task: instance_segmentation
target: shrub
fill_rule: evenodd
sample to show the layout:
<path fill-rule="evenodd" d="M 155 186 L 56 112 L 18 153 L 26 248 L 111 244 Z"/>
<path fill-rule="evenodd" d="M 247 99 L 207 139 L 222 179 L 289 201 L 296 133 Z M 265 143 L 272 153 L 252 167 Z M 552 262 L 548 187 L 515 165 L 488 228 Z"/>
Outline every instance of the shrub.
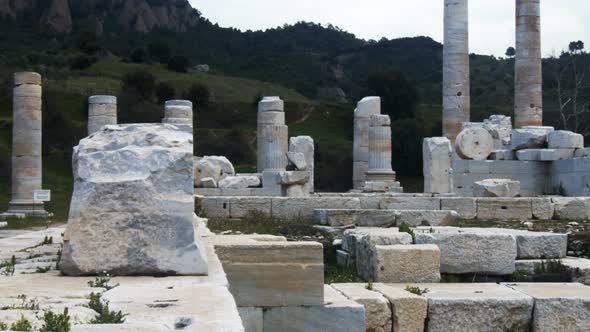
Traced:
<path fill-rule="evenodd" d="M 209 103 L 210 93 L 209 89 L 206 85 L 195 83 L 188 88 L 183 95 L 184 99 L 189 100 L 196 106 L 206 107 Z"/>
<path fill-rule="evenodd" d="M 156 79 L 153 74 L 147 71 L 141 70 L 126 74 L 123 78 L 123 90 L 129 91 L 133 91 L 143 98 L 149 98 L 153 95 L 155 86 Z"/>
<path fill-rule="evenodd" d="M 402 223 L 399 227 L 399 232 L 404 232 L 410 234 L 412 237 L 412 241 L 415 242 L 415 234 L 414 232 L 408 224 L 404 223 Z"/>
<path fill-rule="evenodd" d="M 160 82 L 156 87 L 156 91 L 155 93 L 159 103 L 161 104 L 168 100 L 171 100 L 175 98 L 175 91 L 174 87 L 170 84 L 165 82 Z"/>
<path fill-rule="evenodd" d="M 188 59 L 184 56 L 174 56 L 168 60 L 167 67 L 171 70 L 177 72 L 187 72 L 189 63 Z"/>
<path fill-rule="evenodd" d="M 43 318 L 43 324 L 39 332 L 69 332 L 71 328 L 70 317 L 68 312 L 68 308 L 65 308 L 63 314 L 55 314 L 51 311 L 45 311 Z"/>
<path fill-rule="evenodd" d="M 86 69 L 92 65 L 96 60 L 94 57 L 86 56 L 88 55 L 80 55 L 76 56 L 70 60 L 70 65 L 71 69 L 76 70 L 82 70 Z"/>
<path fill-rule="evenodd" d="M 141 48 L 134 49 L 130 56 L 131 61 L 135 63 L 142 63 L 146 61 L 148 56 L 147 52 L 145 49 Z"/>
<path fill-rule="evenodd" d="M 111 311 L 109 307 L 109 301 L 101 301 L 101 295 L 97 293 L 91 293 L 89 302 L 88 307 L 98 313 L 97 314 L 96 317 L 90 321 L 90 324 L 121 324 L 125 322 L 125 318 L 128 314 L 124 314 L 120 311 Z"/>
<path fill-rule="evenodd" d="M 29 332 L 27 331 L 32 331 L 33 329 L 31 322 L 25 318 L 23 314 L 22 313 L 20 319 L 12 323 L 10 327 L 10 330 L 15 331 L 24 331 Z"/>

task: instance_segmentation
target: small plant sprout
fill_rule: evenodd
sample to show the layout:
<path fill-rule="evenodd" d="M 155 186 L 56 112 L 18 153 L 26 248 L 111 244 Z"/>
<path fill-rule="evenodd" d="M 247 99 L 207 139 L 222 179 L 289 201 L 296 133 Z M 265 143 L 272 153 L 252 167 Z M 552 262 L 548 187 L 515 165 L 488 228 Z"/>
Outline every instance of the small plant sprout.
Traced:
<path fill-rule="evenodd" d="M 33 331 L 33 327 L 31 322 L 25 318 L 23 314 L 22 313 L 20 319 L 12 323 L 10 327 L 10 330 L 15 331 L 23 331 L 27 332 L 29 331 Z"/>
<path fill-rule="evenodd" d="M 100 275 L 95 278 L 95 280 L 87 282 L 89 287 L 98 288 L 103 288 L 107 290 L 108 291 L 120 285 L 118 284 L 110 284 L 112 277 L 110 274 L 105 271 L 103 271 Z"/>
<path fill-rule="evenodd" d="M 6 260 L 5 262 L 0 264 L 0 275 L 11 276 L 13 276 L 15 271 L 16 261 L 16 257 L 13 255 L 10 260 Z"/>
<path fill-rule="evenodd" d="M 372 290 L 370 291 L 374 290 L 374 287 L 372 279 L 369 279 L 366 287 L 367 290 Z"/>
<path fill-rule="evenodd" d="M 56 314 L 51 311 L 45 311 L 42 318 L 43 324 L 39 332 L 69 332 L 71 328 L 70 319 L 68 308 L 65 308 L 63 314 Z"/>
<path fill-rule="evenodd" d="M 419 287 L 414 287 L 407 285 L 409 286 L 406 286 L 405 290 L 416 295 L 421 296 L 422 296 L 430 291 L 429 290 L 428 288 L 422 289 Z"/>
<path fill-rule="evenodd" d="M 122 311 L 111 311 L 109 307 L 109 302 L 101 300 L 101 294 L 97 293 L 91 293 L 89 302 L 88 307 L 93 310 L 97 313 L 96 317 L 90 321 L 90 324 L 121 324 L 125 322 L 125 318 L 128 314 L 123 314 Z"/>

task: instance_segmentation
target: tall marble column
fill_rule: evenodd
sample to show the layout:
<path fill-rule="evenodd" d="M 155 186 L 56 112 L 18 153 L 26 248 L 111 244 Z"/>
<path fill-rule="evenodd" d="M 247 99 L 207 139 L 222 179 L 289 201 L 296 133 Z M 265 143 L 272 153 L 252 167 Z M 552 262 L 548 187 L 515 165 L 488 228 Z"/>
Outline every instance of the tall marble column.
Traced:
<path fill-rule="evenodd" d="M 368 170 L 366 174 L 366 180 L 371 182 L 376 181 L 395 181 L 396 175 L 392 168 L 392 152 L 391 129 L 391 123 L 389 115 L 373 115 L 370 117 L 369 140 L 369 153 Z"/>
<path fill-rule="evenodd" d="M 286 170 L 288 162 L 287 158 L 288 146 L 288 128 L 285 124 L 284 102 L 278 97 L 265 97 L 258 103 L 257 136 L 257 167 L 259 174 L 266 170 Z"/>
<path fill-rule="evenodd" d="M 520 128 L 527 126 L 542 126 L 543 121 L 542 106 L 542 73 L 541 50 L 541 30 L 540 7 L 540 0 L 516 0 L 516 48 L 515 71 L 515 127 Z"/>
<path fill-rule="evenodd" d="M 117 124 L 117 98 L 114 96 L 98 95 L 89 97 L 88 102 L 88 136 L 97 131 L 105 125 L 110 125 Z"/>
<path fill-rule="evenodd" d="M 44 210 L 43 202 L 33 200 L 34 191 L 42 189 L 42 79 L 39 74 L 30 72 L 20 72 L 14 74 L 13 107 L 12 190 L 12 197 L 7 214 L 17 214 L 45 216 L 49 214 Z"/>
<path fill-rule="evenodd" d="M 468 19 L 468 0 L 444 0 L 444 34 L 443 57 L 443 135 L 451 140 L 453 144 L 457 135 L 461 132 L 463 122 L 470 122 L 470 81 L 469 42 Z"/>
<path fill-rule="evenodd" d="M 381 114 L 381 98 L 373 96 L 374 97 L 366 97 L 359 101 L 354 112 L 354 125 L 353 148 L 353 189 L 361 189 L 364 187 L 366 178 L 366 172 L 368 171 L 369 157 L 369 136 L 370 116 Z"/>

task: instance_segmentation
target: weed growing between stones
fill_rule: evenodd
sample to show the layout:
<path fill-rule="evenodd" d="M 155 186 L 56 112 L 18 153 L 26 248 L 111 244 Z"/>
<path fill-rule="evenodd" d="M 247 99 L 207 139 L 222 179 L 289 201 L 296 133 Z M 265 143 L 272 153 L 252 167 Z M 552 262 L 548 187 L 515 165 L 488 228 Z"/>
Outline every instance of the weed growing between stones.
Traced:
<path fill-rule="evenodd" d="M 10 330 L 15 331 L 23 331 L 27 332 L 29 331 L 33 331 L 33 327 L 31 322 L 25 318 L 23 314 L 22 313 L 20 319 L 12 323 L 10 327 Z"/>
<path fill-rule="evenodd" d="M 356 268 L 354 267 L 340 266 L 335 263 L 333 264 L 325 264 L 324 280 L 325 284 L 342 283 L 357 283 L 362 281 L 358 276 L 356 272 Z"/>
<path fill-rule="evenodd" d="M 44 267 L 37 267 L 35 273 L 45 273 L 51 270 L 51 266 L 48 266 Z"/>
<path fill-rule="evenodd" d="M 11 276 L 13 276 L 15 271 L 16 261 L 16 257 L 13 255 L 10 260 L 6 260 L 6 261 L 0 264 L 0 275 Z"/>
<path fill-rule="evenodd" d="M 51 311 L 45 311 L 42 320 L 43 320 L 43 324 L 39 332 L 69 332 L 71 328 L 70 319 L 68 308 L 65 308 L 63 314 L 56 314 Z"/>
<path fill-rule="evenodd" d="M 405 290 L 416 295 L 421 296 L 422 296 L 430 291 L 429 290 L 428 288 L 422 289 L 419 287 L 414 287 L 407 285 L 409 286 L 406 286 Z"/>
<path fill-rule="evenodd" d="M 415 234 L 414 232 L 408 224 L 404 223 L 402 223 L 399 227 L 399 232 L 404 232 L 409 234 L 412 236 L 412 240 L 414 244 L 415 242 Z"/>
<path fill-rule="evenodd" d="M 0 321 L 0 330 L 8 330 L 8 325 L 2 321 Z"/>
<path fill-rule="evenodd" d="M 370 278 L 366 286 L 366 289 L 371 291 L 375 289 L 374 288 L 373 282 Z"/>
<path fill-rule="evenodd" d="M 0 308 L 2 310 L 39 310 L 39 304 L 36 298 L 34 298 L 27 300 L 27 296 L 25 294 L 21 294 L 16 297 L 21 300 L 21 304 L 17 305 L 8 306 Z"/>
<path fill-rule="evenodd" d="M 88 284 L 89 287 L 98 288 L 103 288 L 107 290 L 107 291 L 119 286 L 119 284 L 115 284 L 111 285 L 110 282 L 112 278 L 112 276 L 105 271 L 103 273 L 96 277 L 94 281 L 89 281 Z"/>
<path fill-rule="evenodd" d="M 123 314 L 122 311 L 111 311 L 109 307 L 109 302 L 101 300 L 101 294 L 97 293 L 91 293 L 89 302 L 88 307 L 98 313 L 97 314 L 96 317 L 90 321 L 90 324 L 121 324 L 125 322 L 125 318 L 128 314 Z"/>
<path fill-rule="evenodd" d="M 535 274 L 554 273 L 563 273 L 568 271 L 568 268 L 564 265 L 563 264 L 561 260 L 550 259 L 546 261 L 541 261 L 541 263 L 535 266 Z"/>

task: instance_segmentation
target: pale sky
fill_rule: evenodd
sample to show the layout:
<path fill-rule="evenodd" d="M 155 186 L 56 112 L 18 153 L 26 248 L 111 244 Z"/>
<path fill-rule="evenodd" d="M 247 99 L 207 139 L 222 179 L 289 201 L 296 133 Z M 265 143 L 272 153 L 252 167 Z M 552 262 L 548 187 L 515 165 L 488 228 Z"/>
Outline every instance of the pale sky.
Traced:
<path fill-rule="evenodd" d="M 201 11 L 206 18 L 224 27 L 233 27 L 243 30 L 262 30 L 302 20 L 325 24 L 330 23 L 354 34 L 359 38 L 379 40 L 383 37 L 394 38 L 426 35 L 442 43 L 443 27 L 443 0 L 257 0 L 189 0 L 194 7 Z M 470 52 L 503 56 L 507 46 L 514 46 L 514 24 L 515 0 L 470 0 Z M 559 54 L 572 40 L 583 40 L 590 50 L 590 0 L 542 0 L 542 31 L 543 55 Z"/>

